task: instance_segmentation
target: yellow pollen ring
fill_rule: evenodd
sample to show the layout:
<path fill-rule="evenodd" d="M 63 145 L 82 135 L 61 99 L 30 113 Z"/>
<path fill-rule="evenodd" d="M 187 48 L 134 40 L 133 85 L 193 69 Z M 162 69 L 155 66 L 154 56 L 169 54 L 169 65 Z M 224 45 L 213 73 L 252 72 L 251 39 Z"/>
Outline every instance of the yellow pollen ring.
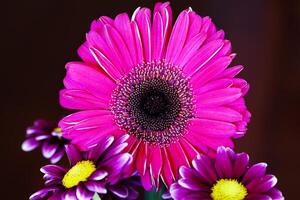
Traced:
<path fill-rule="evenodd" d="M 247 195 L 247 190 L 245 186 L 237 181 L 238 180 L 230 179 L 221 179 L 217 181 L 217 182 L 212 188 L 211 196 L 213 200 L 244 200 Z"/>
<path fill-rule="evenodd" d="M 96 171 L 96 167 L 94 163 L 92 161 L 86 160 L 85 161 L 81 161 L 79 162 L 70 169 L 64 176 L 62 180 L 62 183 L 65 188 L 71 188 L 78 185 L 80 182 L 84 182 L 85 181 L 91 176 L 94 171 Z"/>

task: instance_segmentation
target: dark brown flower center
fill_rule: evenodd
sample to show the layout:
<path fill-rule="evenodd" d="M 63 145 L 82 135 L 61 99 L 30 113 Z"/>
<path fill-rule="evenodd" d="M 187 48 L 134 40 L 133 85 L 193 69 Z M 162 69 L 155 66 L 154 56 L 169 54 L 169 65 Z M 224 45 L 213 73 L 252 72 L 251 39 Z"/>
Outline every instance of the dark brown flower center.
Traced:
<path fill-rule="evenodd" d="M 135 86 L 132 94 L 129 98 L 129 106 L 133 116 L 135 116 L 137 122 L 145 129 L 156 131 L 162 131 L 170 126 L 178 116 L 180 109 L 180 104 L 179 97 L 175 88 L 168 84 L 165 80 L 159 79 L 153 79 L 145 81 L 140 84 Z"/>

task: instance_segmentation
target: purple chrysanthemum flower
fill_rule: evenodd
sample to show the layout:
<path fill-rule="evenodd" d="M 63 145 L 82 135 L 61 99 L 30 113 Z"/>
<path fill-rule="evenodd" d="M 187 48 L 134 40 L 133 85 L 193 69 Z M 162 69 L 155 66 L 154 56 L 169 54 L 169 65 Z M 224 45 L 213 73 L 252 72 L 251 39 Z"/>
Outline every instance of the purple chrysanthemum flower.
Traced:
<path fill-rule="evenodd" d="M 277 182 L 276 177 L 266 173 L 267 163 L 260 163 L 250 166 L 249 163 L 249 156 L 245 153 L 236 154 L 229 148 L 219 147 L 217 153 L 216 158 L 210 158 L 204 155 L 198 155 L 196 159 L 193 160 L 192 165 L 193 168 L 189 168 L 184 166 L 181 167 L 179 172 L 181 177 L 176 183 L 172 184 L 170 191 L 172 197 L 176 200 L 196 200 L 200 199 L 211 200 L 272 200 L 283 200 L 284 198 L 281 192 L 273 186 L 275 186 Z"/>
<path fill-rule="evenodd" d="M 64 147 L 64 145 L 68 143 L 68 142 L 69 141 L 62 137 L 61 127 L 60 129 L 55 122 L 50 121 L 42 119 L 41 119 L 34 121 L 34 122 L 33 126 L 27 128 L 26 135 L 26 139 L 22 144 L 22 149 L 25 151 L 31 151 L 39 147 L 41 147 L 43 156 L 48 159 L 49 159 L 51 163 L 57 163 L 63 156 L 65 152 Z"/>
<path fill-rule="evenodd" d="M 126 173 L 128 167 L 132 160 L 132 156 L 128 153 L 121 153 L 127 145 L 126 141 L 129 135 L 125 135 L 115 140 L 112 136 L 101 141 L 97 146 L 86 152 L 81 152 L 72 145 L 66 145 L 66 152 L 71 165 L 68 169 L 57 165 L 47 165 L 41 168 L 41 170 L 44 174 L 45 183 L 46 187 L 31 195 L 30 200 L 35 200 L 45 198 L 52 200 L 68 199 L 77 200 L 91 200 L 96 192 L 105 199 L 106 194 L 109 196 L 114 195 L 116 199 L 134 199 L 131 197 L 137 197 L 136 191 L 132 192 L 133 188 L 128 186 L 121 188 L 117 188 L 113 186 L 121 183 L 119 181 L 128 177 Z"/>
<path fill-rule="evenodd" d="M 107 194 L 104 194 L 100 195 L 101 199 L 102 200 L 125 199 L 132 200 L 139 198 L 139 193 L 137 189 L 140 188 L 141 190 L 141 181 L 139 176 L 135 175 L 124 179 L 113 185 L 109 185 Z"/>

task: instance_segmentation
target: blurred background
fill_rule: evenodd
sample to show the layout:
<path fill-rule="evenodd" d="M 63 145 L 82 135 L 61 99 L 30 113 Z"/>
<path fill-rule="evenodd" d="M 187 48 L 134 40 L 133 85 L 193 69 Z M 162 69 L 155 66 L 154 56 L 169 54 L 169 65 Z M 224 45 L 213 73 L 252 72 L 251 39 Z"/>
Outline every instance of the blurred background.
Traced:
<path fill-rule="evenodd" d="M 1 143 L 0 147 L 2 152 L 1 161 L 1 199 L 25 199 L 43 185 L 42 175 L 38 169 L 48 162 L 42 158 L 40 151 L 29 153 L 22 152 L 20 146 L 25 136 L 25 129 L 37 118 L 55 119 L 69 112 L 60 108 L 58 101 L 58 91 L 63 87 L 62 82 L 65 72 L 64 66 L 67 61 L 78 60 L 76 49 L 85 39 L 85 34 L 89 29 L 90 22 L 102 15 L 113 17 L 122 12 L 132 13 L 136 7 L 141 6 L 153 7 L 155 1 L 134 1 L 124 0 L 120 1 L 82 0 L 31 0 L 23 1 L 12 0 L 2 2 L 3 13 L 2 21 L 1 36 L 1 73 Z M 251 83 L 251 89 L 246 97 L 248 106 L 252 114 L 252 119 L 246 136 L 236 141 L 237 151 L 244 151 L 249 153 L 253 162 L 267 162 L 269 166 L 269 172 L 276 175 L 279 180 L 278 186 L 283 192 L 287 199 L 299 199 L 299 178 L 300 161 L 299 157 L 300 131 L 300 67 L 299 63 L 300 55 L 300 1 L 296 0 L 281 1 L 277 0 L 269 1 L 253 0 L 249 1 L 229 0 L 225 1 L 217 0 L 198 0 L 186 1 L 171 1 L 172 8 L 175 16 L 183 9 L 191 7 L 202 16 L 210 16 L 216 24 L 219 29 L 224 29 L 227 39 L 231 40 L 234 52 L 238 54 L 234 62 L 244 65 L 246 69 L 239 75 Z"/>

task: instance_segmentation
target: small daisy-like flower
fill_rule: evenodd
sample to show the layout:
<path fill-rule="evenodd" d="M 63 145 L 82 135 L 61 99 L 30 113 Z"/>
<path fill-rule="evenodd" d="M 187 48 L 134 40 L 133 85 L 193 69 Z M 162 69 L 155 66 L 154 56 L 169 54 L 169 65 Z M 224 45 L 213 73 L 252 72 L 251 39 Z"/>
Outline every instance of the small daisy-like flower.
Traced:
<path fill-rule="evenodd" d="M 137 198 L 137 193 L 134 189 L 134 185 L 128 185 L 120 188 L 116 187 L 123 185 L 119 181 L 129 176 L 126 172 L 129 164 L 132 160 L 131 154 L 126 153 L 122 153 L 123 149 L 127 146 L 126 140 L 129 136 L 125 135 L 115 140 L 114 137 L 110 137 L 101 141 L 96 147 L 87 152 L 81 152 L 72 145 L 66 145 L 66 152 L 70 162 L 71 166 L 68 168 L 56 165 L 47 165 L 41 168 L 41 172 L 44 173 L 45 184 L 45 188 L 40 190 L 32 195 L 31 195 L 30 200 L 35 200 L 45 198 L 52 200 L 70 200 L 68 199 L 77 200 L 91 200 L 96 192 L 105 199 L 106 195 L 110 196 L 114 195 L 115 198 L 120 199 L 133 199 Z"/>
<path fill-rule="evenodd" d="M 219 147 L 217 153 L 216 158 L 210 158 L 204 155 L 198 155 L 196 159 L 193 160 L 192 165 L 192 169 L 184 166 L 180 168 L 180 178 L 177 183 L 173 183 L 170 189 L 171 196 L 176 200 L 196 200 L 200 199 L 213 200 L 283 200 L 284 198 L 281 192 L 273 186 L 275 186 L 277 182 L 276 177 L 266 173 L 267 163 L 260 163 L 252 165 L 249 165 L 249 156 L 245 153 L 241 153 L 237 154 L 229 148 Z"/>
<path fill-rule="evenodd" d="M 64 147 L 64 145 L 68 143 L 68 140 L 64 139 L 62 136 L 61 128 L 60 128 L 56 125 L 58 124 L 51 121 L 46 120 L 43 119 L 35 120 L 33 126 L 27 128 L 26 135 L 26 139 L 22 144 L 22 150 L 27 151 L 31 151 L 39 147 L 41 147 L 43 156 L 48 159 L 49 159 L 51 163 L 57 163 L 63 156 L 65 152 Z"/>
<path fill-rule="evenodd" d="M 217 31 L 209 16 L 202 18 L 191 9 L 182 10 L 173 27 L 171 7 L 168 3 L 156 3 L 152 16 L 149 8 L 138 8 L 130 19 L 126 13 L 122 13 L 114 19 L 104 16 L 93 22 L 90 30 L 87 34 L 87 41 L 79 48 L 78 52 L 83 62 L 71 62 L 66 65 L 67 74 L 64 80 L 65 89 L 60 92 L 60 104 L 66 108 L 82 110 L 64 118 L 60 123 L 65 137 L 69 139 L 81 149 L 86 150 L 98 143 L 100 139 L 109 135 L 117 135 L 130 134 L 126 151 L 133 155 L 132 171 L 137 169 L 142 178 L 142 182 L 145 189 L 159 188 L 160 179 L 168 186 L 178 177 L 178 168 L 183 165 L 189 166 L 192 159 L 200 153 L 213 155 L 219 145 L 233 147 L 232 139 L 240 137 L 244 135 L 250 115 L 245 106 L 244 96 L 250 87 L 245 80 L 234 77 L 242 70 L 242 66 L 236 66 L 228 68 L 235 55 L 231 51 L 231 43 L 225 39 L 223 30 Z"/>

